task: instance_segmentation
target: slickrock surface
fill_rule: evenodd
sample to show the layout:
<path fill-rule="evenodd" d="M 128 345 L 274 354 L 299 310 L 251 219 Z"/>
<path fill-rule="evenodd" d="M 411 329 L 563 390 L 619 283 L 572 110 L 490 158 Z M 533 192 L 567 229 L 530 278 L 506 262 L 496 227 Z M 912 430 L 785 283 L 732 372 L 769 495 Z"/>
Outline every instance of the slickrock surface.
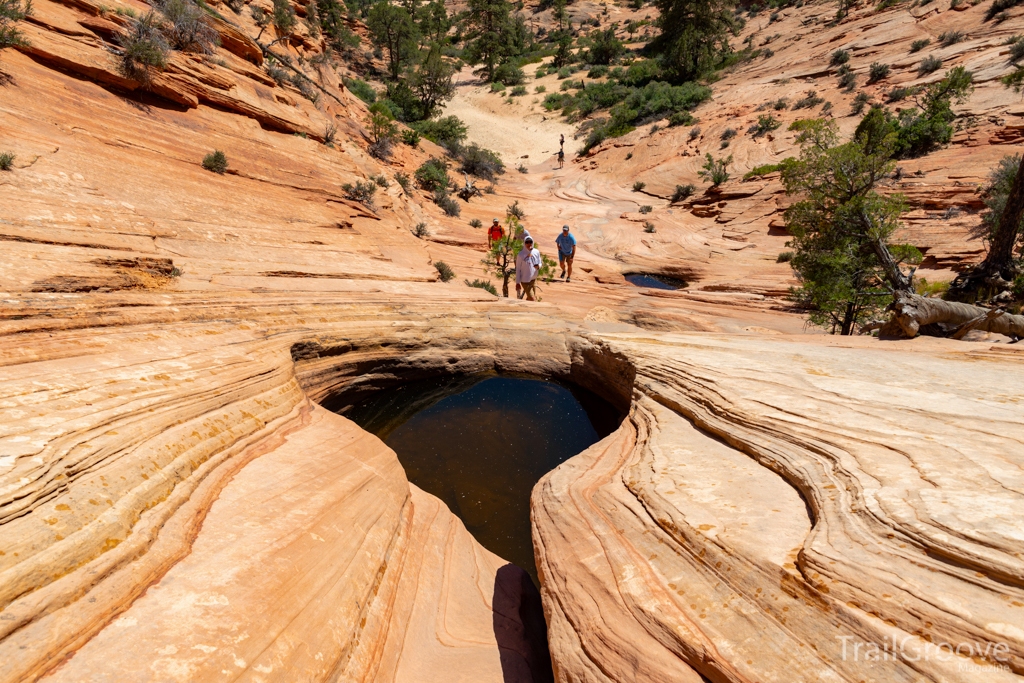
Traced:
<path fill-rule="evenodd" d="M 803 318 L 781 310 L 789 272 L 776 262 L 778 183 L 771 178 L 723 187 L 722 214 L 697 216 L 709 203 L 656 208 L 657 235 L 638 232 L 637 197 L 628 192 L 633 177 L 647 177 L 653 195 L 685 179 L 668 130 L 658 148 L 624 137 L 637 153 L 612 174 L 613 145 L 557 173 L 540 160 L 449 220 L 418 189 L 406 196 L 393 179 L 439 151 L 400 145 L 388 165 L 369 157 L 361 124 L 366 108 L 325 71 L 317 104 L 266 75 L 251 20 L 219 4 L 221 47 L 205 61 L 177 53 L 147 93 L 122 80 L 109 47 L 126 9 L 146 10 L 141 2 L 39 1 L 25 29 L 31 47 L 0 52 L 0 150 L 16 153 L 13 171 L 0 173 L 0 681 L 548 681 L 552 678 L 540 605 L 523 572 L 480 547 L 441 502 L 409 484 L 395 455 L 379 441 L 316 403 L 337 390 L 447 372 L 521 371 L 575 381 L 617 403 L 629 416 L 617 432 L 550 474 L 533 493 L 534 527 L 553 670 L 558 681 L 1014 680 L 1024 671 L 1024 634 L 1021 353 L 1015 346 L 922 339 L 896 344 L 801 335 Z M 562 222 L 572 221 L 582 244 L 574 283 L 544 285 L 542 303 L 498 300 L 461 282 L 479 276 L 485 237 L 466 222 L 499 214 L 518 198 L 545 250 Z M 990 142 L 958 144 L 923 161 L 922 219 L 907 228 L 932 235 L 939 265 L 961 262 L 972 246 L 942 227 L 932 213 L 969 200 L 954 175 L 977 177 L 1015 141 L 1007 96 L 988 79 L 970 105 L 1010 123 L 980 123 Z M 682 274 L 694 291 L 656 292 L 628 286 L 622 274 L 638 270 Z M 340 186 L 383 173 L 391 182 L 370 207 L 348 199 Z M 951 15 L 944 7 L 922 15 L 931 32 L 955 19 L 975 27 L 980 7 Z M 280 50 L 311 59 L 323 46 L 302 30 Z M 896 639 L 905 646 L 905 659 L 866 660 L 867 647 Z M 984 40 L 956 57 L 994 67 L 998 45 Z M 757 249 L 708 231 L 755 225 Z M 199 161 L 216 148 L 230 159 L 226 175 L 204 171 Z M 910 40 L 891 11 L 882 44 Z M 875 35 L 858 23 L 808 35 L 817 42 L 846 30 Z M 444 259 L 459 277 L 438 283 L 434 262 Z M 321 143 L 329 121 L 339 128 L 333 147 Z M 423 220 L 434 234 L 427 241 L 409 234 Z M 827 42 L 812 44 L 804 60 L 819 60 Z"/>

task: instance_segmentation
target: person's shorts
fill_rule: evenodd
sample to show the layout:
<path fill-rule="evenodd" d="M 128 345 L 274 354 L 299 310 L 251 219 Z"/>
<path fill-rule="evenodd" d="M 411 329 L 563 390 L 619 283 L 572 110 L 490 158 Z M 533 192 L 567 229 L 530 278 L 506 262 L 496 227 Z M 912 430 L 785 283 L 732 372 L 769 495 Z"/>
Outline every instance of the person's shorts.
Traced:
<path fill-rule="evenodd" d="M 522 287 L 524 297 L 528 295 L 533 295 L 534 291 L 536 280 L 532 280 L 534 281 L 520 283 Z"/>
<path fill-rule="evenodd" d="M 572 264 L 574 256 L 570 255 L 563 254 L 559 252 L 559 263 L 567 262 Z"/>

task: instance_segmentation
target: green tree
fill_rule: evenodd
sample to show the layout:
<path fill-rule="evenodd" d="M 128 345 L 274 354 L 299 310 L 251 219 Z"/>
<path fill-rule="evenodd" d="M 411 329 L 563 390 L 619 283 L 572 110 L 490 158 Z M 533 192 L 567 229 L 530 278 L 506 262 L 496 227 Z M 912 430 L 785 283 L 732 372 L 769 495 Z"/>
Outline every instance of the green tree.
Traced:
<path fill-rule="evenodd" d="M 899 225 L 899 217 L 905 209 L 905 200 L 900 194 L 880 195 L 874 187 L 893 170 L 892 150 L 896 143 L 895 133 L 871 144 L 862 136 L 840 146 L 834 121 L 814 120 L 800 122 L 798 140 L 802 146 L 800 159 L 783 161 L 782 177 L 787 193 L 801 196 L 785 213 L 788 228 L 794 237 L 790 244 L 794 249 L 791 265 L 801 285 L 793 291 L 793 298 L 809 308 L 811 322 L 842 334 L 853 334 L 858 324 L 877 312 L 891 291 L 912 292 L 912 271 L 905 274 L 901 264 L 920 262 L 921 252 L 909 245 L 890 245 L 889 240 Z"/>
<path fill-rule="evenodd" d="M 559 68 L 568 64 L 572 61 L 572 54 L 571 50 L 573 41 L 571 31 L 569 27 L 569 17 L 566 7 L 566 0 L 555 0 L 552 12 L 552 18 L 556 23 L 556 29 L 552 32 L 551 37 L 557 45 L 556 52 L 553 59 L 553 65 Z"/>
<path fill-rule="evenodd" d="M 451 42 L 448 36 L 452 23 L 445 6 L 443 0 L 434 0 L 421 7 L 419 14 L 419 31 L 425 47 L 429 48 L 436 45 L 443 48 Z"/>
<path fill-rule="evenodd" d="M 622 43 L 615 35 L 615 28 L 611 27 L 603 31 L 598 31 L 592 35 L 588 58 L 589 63 L 597 65 L 607 65 L 621 55 L 625 49 Z"/>
<path fill-rule="evenodd" d="M 359 46 L 359 38 L 349 29 L 344 20 L 345 8 L 339 0 L 316 0 L 316 15 L 319 21 L 321 31 L 328 37 L 330 45 L 337 50 L 350 50 Z"/>
<path fill-rule="evenodd" d="M 440 44 L 434 43 L 429 48 L 426 55 L 409 78 L 409 85 L 418 97 L 422 118 L 431 118 L 436 114 L 440 106 L 454 97 L 455 91 L 453 80 L 455 69 L 443 56 Z"/>
<path fill-rule="evenodd" d="M 661 13 L 655 25 L 660 31 L 650 45 L 651 52 L 660 56 L 665 74 L 670 80 L 677 83 L 694 80 L 712 70 L 721 59 L 730 52 L 729 38 L 733 23 L 728 0 L 656 0 L 655 4 Z"/>
<path fill-rule="evenodd" d="M 390 77 L 395 81 L 399 79 L 404 67 L 415 58 L 417 45 L 417 31 L 411 15 L 404 7 L 392 4 L 387 0 L 380 0 L 370 8 L 367 23 L 373 44 L 387 52 Z"/>
<path fill-rule="evenodd" d="M 465 23 L 467 28 L 467 41 L 464 53 L 466 61 L 473 66 L 481 65 L 480 71 L 488 81 L 493 79 L 495 68 L 508 55 L 511 4 L 506 0 L 469 0 Z"/>
<path fill-rule="evenodd" d="M 22 33 L 16 26 L 17 22 L 21 21 L 32 13 L 32 0 L 27 0 L 23 3 L 19 0 L 0 0 L 0 49 L 16 46 L 22 46 L 27 44 Z"/>
<path fill-rule="evenodd" d="M 482 262 L 487 273 L 500 279 L 502 283 L 502 297 L 509 298 L 509 282 L 515 275 L 515 265 L 516 256 L 523 247 L 523 242 L 515 237 L 517 232 L 521 232 L 521 226 L 516 218 L 510 215 L 506 217 L 506 236 L 495 242 L 491 246 Z"/>
<path fill-rule="evenodd" d="M 384 160 L 390 157 L 392 144 L 397 134 L 397 126 L 394 121 L 394 116 L 386 103 L 378 101 L 370 106 L 365 122 L 371 141 L 369 149 L 371 155 Z"/>

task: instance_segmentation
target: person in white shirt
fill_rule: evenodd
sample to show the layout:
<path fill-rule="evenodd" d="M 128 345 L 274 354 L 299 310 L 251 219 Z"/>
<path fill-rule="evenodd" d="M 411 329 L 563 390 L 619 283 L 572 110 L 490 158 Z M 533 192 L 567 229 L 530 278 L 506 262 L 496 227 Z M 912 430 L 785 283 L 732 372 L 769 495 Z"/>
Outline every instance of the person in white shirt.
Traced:
<path fill-rule="evenodd" d="M 534 292 L 535 282 L 542 264 L 542 258 L 540 252 L 534 248 L 534 242 L 532 237 L 527 236 L 524 241 L 524 248 L 516 255 L 516 289 L 518 298 L 525 298 L 530 301 L 535 301 Z"/>

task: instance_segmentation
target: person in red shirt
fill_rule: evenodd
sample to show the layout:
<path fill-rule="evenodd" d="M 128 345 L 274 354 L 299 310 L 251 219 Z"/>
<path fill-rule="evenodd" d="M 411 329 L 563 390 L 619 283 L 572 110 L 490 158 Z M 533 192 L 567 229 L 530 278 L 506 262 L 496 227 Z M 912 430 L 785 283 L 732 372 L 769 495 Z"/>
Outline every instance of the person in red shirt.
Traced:
<path fill-rule="evenodd" d="M 487 237 L 488 235 L 488 247 L 491 248 L 504 237 L 504 230 L 497 218 L 494 218 L 491 225 L 488 230 Z"/>

